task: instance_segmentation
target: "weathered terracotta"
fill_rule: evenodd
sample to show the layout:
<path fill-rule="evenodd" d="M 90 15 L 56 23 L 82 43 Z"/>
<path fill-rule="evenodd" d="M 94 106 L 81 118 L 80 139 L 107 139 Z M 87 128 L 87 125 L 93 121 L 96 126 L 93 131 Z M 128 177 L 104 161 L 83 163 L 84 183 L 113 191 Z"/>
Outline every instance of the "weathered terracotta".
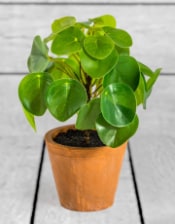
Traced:
<path fill-rule="evenodd" d="M 73 210 L 82 211 L 94 211 L 104 209 L 111 206 L 113 203 L 118 182 L 121 166 L 123 159 L 126 147 L 126 143 L 119 147 L 114 149 L 106 146 L 102 147 L 88 148 L 80 148 L 61 145 L 54 142 L 53 138 L 58 132 L 62 132 L 75 127 L 71 125 L 72 126 L 65 126 L 58 128 L 52 130 L 47 133 L 45 137 L 46 143 L 48 150 L 53 172 L 56 185 L 61 205 L 66 208 Z"/>

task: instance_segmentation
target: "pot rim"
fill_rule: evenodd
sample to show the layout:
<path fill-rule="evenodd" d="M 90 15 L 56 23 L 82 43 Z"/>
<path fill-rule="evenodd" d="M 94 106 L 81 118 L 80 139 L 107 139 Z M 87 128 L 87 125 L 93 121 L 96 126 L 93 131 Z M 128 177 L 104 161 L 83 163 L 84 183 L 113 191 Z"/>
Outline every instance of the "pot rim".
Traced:
<path fill-rule="evenodd" d="M 83 147 L 69 146 L 57 143 L 53 139 L 58 133 L 58 132 L 62 131 L 64 132 L 70 129 L 75 129 L 75 125 L 71 124 L 70 125 L 66 125 L 51 129 L 45 135 L 45 139 L 47 147 L 48 148 L 50 152 L 63 156 L 70 157 L 94 157 L 98 154 L 99 157 L 99 153 L 103 155 L 103 157 L 105 152 L 105 156 L 106 155 L 110 153 L 117 153 L 118 149 L 121 147 L 126 147 L 127 142 L 118 147 L 114 148 L 112 148 L 108 146 L 87 147 Z"/>

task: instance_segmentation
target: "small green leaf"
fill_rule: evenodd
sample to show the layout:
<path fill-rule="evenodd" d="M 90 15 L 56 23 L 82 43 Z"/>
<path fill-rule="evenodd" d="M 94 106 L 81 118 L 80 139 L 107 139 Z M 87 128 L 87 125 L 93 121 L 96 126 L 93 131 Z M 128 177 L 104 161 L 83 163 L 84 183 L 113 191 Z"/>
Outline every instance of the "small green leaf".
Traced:
<path fill-rule="evenodd" d="M 76 25 L 78 27 L 81 29 L 88 28 L 89 29 L 92 23 L 89 21 L 84 21 L 82 22 L 77 22 Z"/>
<path fill-rule="evenodd" d="M 108 36 L 114 41 L 116 45 L 122 48 L 130 48 L 128 47 L 132 46 L 132 39 L 130 35 L 125 30 L 119 29 L 108 27 L 104 27 L 103 29 Z"/>
<path fill-rule="evenodd" d="M 83 68 L 86 73 L 93 78 L 98 78 L 102 77 L 106 74 L 111 71 L 116 64 L 118 60 L 118 52 L 115 50 L 113 50 L 111 54 L 109 56 L 102 60 L 94 59 L 93 58 L 89 56 L 83 51 L 80 52 L 80 58 L 82 65 Z"/>
<path fill-rule="evenodd" d="M 146 81 L 142 73 L 141 73 L 138 87 L 137 88 L 135 91 L 136 101 L 137 101 L 137 105 L 138 105 L 142 104 L 140 103 L 145 104 L 145 100 L 146 88 Z"/>
<path fill-rule="evenodd" d="M 89 55 L 94 58 L 97 59 L 101 60 L 106 58 L 106 57 L 110 55 L 114 47 L 114 45 L 113 43 L 108 37 L 104 36 L 89 36 L 84 39 L 84 48 Z"/>
<path fill-rule="evenodd" d="M 51 67 L 45 71 L 49 73 L 51 78 L 55 81 L 56 80 L 65 78 L 69 78 L 69 77 L 66 72 L 65 70 L 64 63 L 55 63 L 51 66 L 53 67 Z"/>
<path fill-rule="evenodd" d="M 71 68 L 72 70 L 78 79 L 79 79 L 79 78 L 81 75 L 81 67 L 78 61 L 72 56 L 70 56 L 70 57 L 65 59 L 65 63 L 69 66 L 70 70 Z"/>
<path fill-rule="evenodd" d="M 48 70 L 51 75 L 54 75 L 52 74 L 52 70 L 53 70 L 55 78 L 54 77 L 54 81 L 56 77 L 58 79 L 63 78 L 75 78 L 75 79 L 77 78 L 76 74 L 74 70 L 75 64 L 74 66 L 75 62 L 74 64 L 72 63 L 74 62 L 70 63 L 72 60 L 71 60 L 69 56 L 69 58 L 56 58 L 52 59 L 53 61 L 54 62 L 52 68 Z M 57 74 L 56 72 L 57 70 Z"/>
<path fill-rule="evenodd" d="M 134 118 L 131 123 L 124 127 L 120 128 L 115 127 L 106 122 L 107 121 L 103 118 L 102 114 L 100 114 L 96 122 L 96 129 L 101 140 L 104 144 L 114 148 L 115 147 L 117 147 L 126 142 L 130 137 L 134 135 L 137 129 L 139 124 L 139 120 L 137 114 Z"/>
<path fill-rule="evenodd" d="M 128 48 L 123 48 L 116 46 L 117 52 L 118 50 L 119 55 L 123 55 L 126 56 L 124 55 L 129 56 L 130 54 L 130 49 Z"/>
<path fill-rule="evenodd" d="M 50 112 L 56 119 L 60 121 L 64 121 L 68 119 L 79 110 L 81 106 L 87 102 L 87 96 L 86 91 L 83 85 L 79 82 L 73 79 L 61 79 L 52 83 L 49 87 L 47 94 L 47 106 Z"/>
<path fill-rule="evenodd" d="M 48 88 L 52 81 L 48 73 L 32 73 L 27 75 L 26 75 L 20 82 L 18 91 L 20 100 L 22 104 L 25 109 L 26 110 L 32 114 L 38 116 L 40 116 L 44 114 L 47 108 L 46 104 L 45 99 L 46 92 Z"/>
<path fill-rule="evenodd" d="M 101 109 L 103 116 L 107 122 L 116 127 L 122 127 L 127 125 L 132 122 L 133 119 L 135 115 L 136 109 L 136 101 L 135 96 L 133 91 L 128 85 L 120 83 L 115 83 L 108 85 L 103 91 L 101 97 Z"/>
<path fill-rule="evenodd" d="M 143 64 L 144 63 L 138 62 L 140 69 L 141 72 L 145 75 L 149 76 L 150 77 L 154 75 L 154 73 L 148 66 Z"/>
<path fill-rule="evenodd" d="M 33 41 L 32 47 L 30 55 L 28 59 L 28 68 L 30 72 L 41 72 L 45 71 L 48 66 L 49 66 L 50 62 L 48 59 L 48 49 L 46 44 L 42 41 L 40 36 L 36 36 Z"/>
<path fill-rule="evenodd" d="M 76 127 L 77 129 L 86 130 L 91 129 L 95 129 L 95 123 L 97 118 L 100 113 L 100 100 L 101 99 L 97 98 L 90 101 L 90 102 L 82 106 L 80 110 L 79 111 L 76 123 Z"/>
<path fill-rule="evenodd" d="M 59 19 L 54 20 L 54 22 L 52 24 L 52 32 L 55 33 L 61 32 L 62 30 L 66 29 L 71 26 L 73 26 L 76 22 L 76 18 L 72 16 L 65 16 L 67 17 L 63 17 Z"/>
<path fill-rule="evenodd" d="M 93 24 L 97 27 L 109 26 L 110 27 L 116 27 L 116 22 L 115 18 L 111 15 L 107 15 L 109 14 L 105 15 L 91 19 L 89 20 L 95 23 Z"/>
<path fill-rule="evenodd" d="M 45 41 L 46 43 L 55 39 L 56 35 L 60 32 L 74 25 L 75 25 L 76 21 L 76 18 L 71 16 L 65 16 L 67 17 L 63 17 L 59 19 L 54 20 L 51 27 L 52 27 L 52 33 L 44 39 L 44 43 Z"/>
<path fill-rule="evenodd" d="M 156 68 L 156 70 L 153 75 L 154 76 L 151 76 L 147 82 L 147 89 L 150 90 L 152 88 L 160 74 L 161 70 L 159 67 L 157 70 Z"/>
<path fill-rule="evenodd" d="M 118 62 L 112 71 L 105 76 L 104 81 L 103 83 L 104 87 L 110 84 L 115 82 L 119 82 L 127 84 L 135 91 L 139 83 L 140 76 L 140 72 L 139 67 L 137 62 L 133 57 L 124 55 L 120 55 L 119 58 Z"/>
<path fill-rule="evenodd" d="M 57 34 L 57 35 L 53 41 L 52 44 L 51 48 L 52 52 L 58 55 L 69 55 L 73 53 L 75 53 L 81 50 L 81 42 L 83 41 L 84 35 L 81 31 L 81 30 L 75 27 L 70 27 L 68 28 Z"/>
<path fill-rule="evenodd" d="M 32 128 L 36 131 L 36 127 L 34 115 L 29 112 L 23 107 L 23 109 L 25 116 Z"/>

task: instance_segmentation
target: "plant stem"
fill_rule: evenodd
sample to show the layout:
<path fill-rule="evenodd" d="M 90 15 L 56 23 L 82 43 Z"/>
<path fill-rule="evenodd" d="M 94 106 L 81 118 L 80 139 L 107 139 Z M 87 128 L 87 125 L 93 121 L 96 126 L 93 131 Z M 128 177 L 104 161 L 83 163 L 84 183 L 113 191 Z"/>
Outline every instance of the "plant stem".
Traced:
<path fill-rule="evenodd" d="M 88 101 L 90 101 L 91 97 L 91 80 L 92 80 L 90 76 L 86 75 L 86 82 L 85 86 L 88 98 Z"/>

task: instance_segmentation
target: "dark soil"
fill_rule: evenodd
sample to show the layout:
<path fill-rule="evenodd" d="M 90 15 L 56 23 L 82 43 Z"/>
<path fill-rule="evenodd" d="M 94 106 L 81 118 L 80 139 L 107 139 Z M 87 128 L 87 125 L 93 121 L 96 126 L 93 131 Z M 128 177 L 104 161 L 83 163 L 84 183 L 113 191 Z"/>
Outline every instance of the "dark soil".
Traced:
<path fill-rule="evenodd" d="M 60 144 L 65 145 L 77 147 L 95 147 L 104 146 L 104 145 L 99 138 L 96 131 L 90 130 L 83 131 L 79 130 L 75 130 L 71 129 L 66 132 L 59 133 L 54 139 L 54 141 Z"/>

